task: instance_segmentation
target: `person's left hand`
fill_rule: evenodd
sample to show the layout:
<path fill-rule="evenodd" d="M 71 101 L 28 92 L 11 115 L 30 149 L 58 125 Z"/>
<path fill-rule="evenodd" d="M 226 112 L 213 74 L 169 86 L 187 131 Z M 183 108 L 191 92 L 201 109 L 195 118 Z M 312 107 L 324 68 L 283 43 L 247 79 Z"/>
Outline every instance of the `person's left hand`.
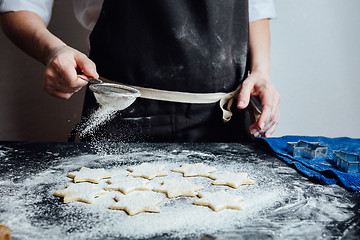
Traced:
<path fill-rule="evenodd" d="M 257 122 L 251 125 L 249 129 L 250 133 L 255 137 L 260 136 L 270 137 L 275 130 L 279 122 L 280 114 L 280 95 L 275 88 L 271 82 L 268 77 L 264 77 L 261 73 L 253 72 L 245 79 L 242 85 L 238 98 L 238 108 L 243 109 L 247 107 L 250 101 L 250 96 L 259 96 L 261 100 L 262 108 L 262 112 Z"/>

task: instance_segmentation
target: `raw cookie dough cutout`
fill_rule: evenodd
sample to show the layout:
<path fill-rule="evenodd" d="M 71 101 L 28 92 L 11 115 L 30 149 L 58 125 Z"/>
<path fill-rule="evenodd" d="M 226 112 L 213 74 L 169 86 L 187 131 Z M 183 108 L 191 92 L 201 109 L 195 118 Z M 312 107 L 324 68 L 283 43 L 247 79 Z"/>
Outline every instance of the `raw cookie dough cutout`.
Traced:
<path fill-rule="evenodd" d="M 181 164 L 179 168 L 172 169 L 173 172 L 176 172 L 183 173 L 183 176 L 186 177 L 200 176 L 207 177 L 209 176 L 209 174 L 216 171 L 216 168 L 214 167 L 207 166 L 202 163 L 198 163 L 194 164 Z"/>
<path fill-rule="evenodd" d="M 111 174 L 107 172 L 106 172 L 104 168 L 92 169 L 86 167 L 82 167 L 80 170 L 80 171 L 71 172 L 66 176 L 73 178 L 74 183 L 82 182 L 86 182 L 99 183 L 102 179 L 111 177 Z"/>
<path fill-rule="evenodd" d="M 0 240 L 11 240 L 11 232 L 10 228 L 4 225 L 0 225 Z M 0 151 L 0 155 L 1 157 L 1 153 Z"/>
<path fill-rule="evenodd" d="M 146 163 L 142 163 L 141 165 L 129 167 L 128 168 L 127 170 L 131 172 L 130 176 L 136 177 L 140 177 L 145 178 L 150 180 L 160 176 L 167 176 L 168 174 L 166 170 L 164 165 L 157 165 Z"/>
<path fill-rule="evenodd" d="M 160 212 L 160 209 L 156 206 L 159 205 L 162 201 L 162 200 L 157 193 L 151 192 L 133 192 L 127 195 L 119 194 L 115 196 L 116 203 L 109 207 L 111 209 L 115 209 L 124 210 L 128 215 L 132 216 L 142 212 L 147 212 L 156 213 Z"/>
<path fill-rule="evenodd" d="M 191 197 L 195 197 L 196 196 L 196 192 L 204 188 L 203 186 L 193 184 L 186 180 L 164 180 L 161 185 L 161 186 L 153 188 L 153 191 L 162 192 L 166 194 L 168 198 L 173 198 L 181 196 Z"/>
<path fill-rule="evenodd" d="M 232 209 L 241 210 L 242 208 L 240 204 L 240 203 L 244 199 L 240 196 L 233 195 L 228 193 L 224 191 L 213 192 L 201 192 L 197 195 L 200 197 L 199 199 L 194 201 L 195 206 L 196 205 L 201 205 L 210 207 L 212 210 L 217 212 L 226 209 Z"/>
<path fill-rule="evenodd" d="M 247 173 L 237 173 L 229 172 L 225 172 L 223 173 L 213 173 L 209 175 L 209 178 L 213 179 L 215 181 L 211 184 L 216 185 L 226 185 L 235 188 L 237 188 L 242 185 L 250 185 L 254 184 L 254 181 L 249 178 Z"/>
<path fill-rule="evenodd" d="M 131 176 L 127 176 L 129 177 L 125 177 L 113 178 L 108 180 L 109 185 L 104 189 L 107 190 L 114 190 L 119 191 L 124 194 L 127 194 L 134 191 L 144 191 L 151 190 L 151 187 L 149 183 L 150 181 L 146 179 L 139 178 L 135 178 Z"/>
<path fill-rule="evenodd" d="M 53 195 L 61 197 L 63 197 L 63 202 L 66 203 L 80 201 L 80 202 L 91 203 L 95 200 L 96 197 L 103 195 L 107 192 L 105 191 L 104 191 L 103 187 L 97 184 L 87 183 L 89 182 L 86 182 L 82 183 L 70 183 L 66 189 L 56 191 Z"/>

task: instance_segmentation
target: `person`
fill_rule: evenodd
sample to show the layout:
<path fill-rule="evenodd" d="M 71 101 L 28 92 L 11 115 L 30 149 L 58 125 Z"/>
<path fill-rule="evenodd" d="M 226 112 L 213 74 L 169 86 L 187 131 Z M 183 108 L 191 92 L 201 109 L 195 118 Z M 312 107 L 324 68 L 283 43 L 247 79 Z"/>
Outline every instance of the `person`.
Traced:
<path fill-rule="evenodd" d="M 89 57 L 66 44 L 50 32 L 47 27 L 51 14 L 53 0 L 36 1 L 32 0 L 0 0 L 1 25 L 5 33 L 16 45 L 45 65 L 44 90 L 55 97 L 68 99 L 88 83 L 78 77 L 79 71 L 89 77 L 98 77 L 149 90 L 154 89 L 168 92 L 173 97 L 170 101 L 162 99 L 160 95 L 158 99 L 139 98 L 128 108 L 120 112 L 112 119 L 92 133 L 82 137 L 83 141 L 103 140 L 118 141 L 205 142 L 251 142 L 253 136 L 271 136 L 278 124 L 280 113 L 280 96 L 270 80 L 270 34 L 269 19 L 276 17 L 272 0 L 228 0 L 224 1 L 220 0 L 122 0 L 81 0 L 73 1 L 76 18 L 85 26 L 92 31 L 90 37 L 90 53 Z M 216 102 L 201 104 L 196 99 L 219 93 L 232 93 L 227 109 Z M 251 124 L 248 109 L 252 97 L 260 98 L 262 111 L 260 117 Z M 87 89 L 84 104 L 83 119 L 87 119 L 98 106 L 92 93 Z M 190 103 L 178 101 L 177 92 L 190 94 Z M 232 104 L 233 98 L 237 98 L 236 104 Z"/>

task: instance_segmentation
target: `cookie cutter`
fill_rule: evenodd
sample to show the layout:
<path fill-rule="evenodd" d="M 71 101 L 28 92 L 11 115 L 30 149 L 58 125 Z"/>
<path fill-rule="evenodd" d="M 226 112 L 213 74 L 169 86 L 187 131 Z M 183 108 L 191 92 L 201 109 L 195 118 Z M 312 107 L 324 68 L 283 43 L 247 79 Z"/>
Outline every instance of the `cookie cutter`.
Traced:
<path fill-rule="evenodd" d="M 360 173 L 360 156 L 355 154 L 348 153 L 341 151 L 336 150 L 334 151 L 333 152 L 333 161 L 334 161 L 338 168 L 348 173 Z"/>
<path fill-rule="evenodd" d="M 288 142 L 287 144 L 287 148 L 290 153 L 295 157 L 303 157 L 311 159 L 315 159 L 321 157 L 326 157 L 328 148 L 323 146 L 321 146 L 319 142 L 309 142 L 302 140 L 297 141 L 299 142 Z"/>

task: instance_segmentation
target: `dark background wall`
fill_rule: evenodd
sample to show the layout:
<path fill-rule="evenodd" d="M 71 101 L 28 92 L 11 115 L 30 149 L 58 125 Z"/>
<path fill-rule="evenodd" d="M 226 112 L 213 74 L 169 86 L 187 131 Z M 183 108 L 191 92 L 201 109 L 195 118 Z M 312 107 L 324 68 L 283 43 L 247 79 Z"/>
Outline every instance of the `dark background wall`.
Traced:
<path fill-rule="evenodd" d="M 25 54 L 18 49 L 7 39 L 3 32 L 0 31 L 0 140 L 41 141 L 66 141 L 68 133 L 74 125 L 79 121 L 82 108 L 82 102 L 84 94 L 83 90 L 75 95 L 68 101 L 57 99 L 45 93 L 42 89 L 43 75 L 45 67 L 40 63 Z M 88 52 L 87 41 L 88 32 L 75 20 L 71 1 L 55 1 L 52 19 L 48 28 L 66 43 L 86 53 Z"/>

